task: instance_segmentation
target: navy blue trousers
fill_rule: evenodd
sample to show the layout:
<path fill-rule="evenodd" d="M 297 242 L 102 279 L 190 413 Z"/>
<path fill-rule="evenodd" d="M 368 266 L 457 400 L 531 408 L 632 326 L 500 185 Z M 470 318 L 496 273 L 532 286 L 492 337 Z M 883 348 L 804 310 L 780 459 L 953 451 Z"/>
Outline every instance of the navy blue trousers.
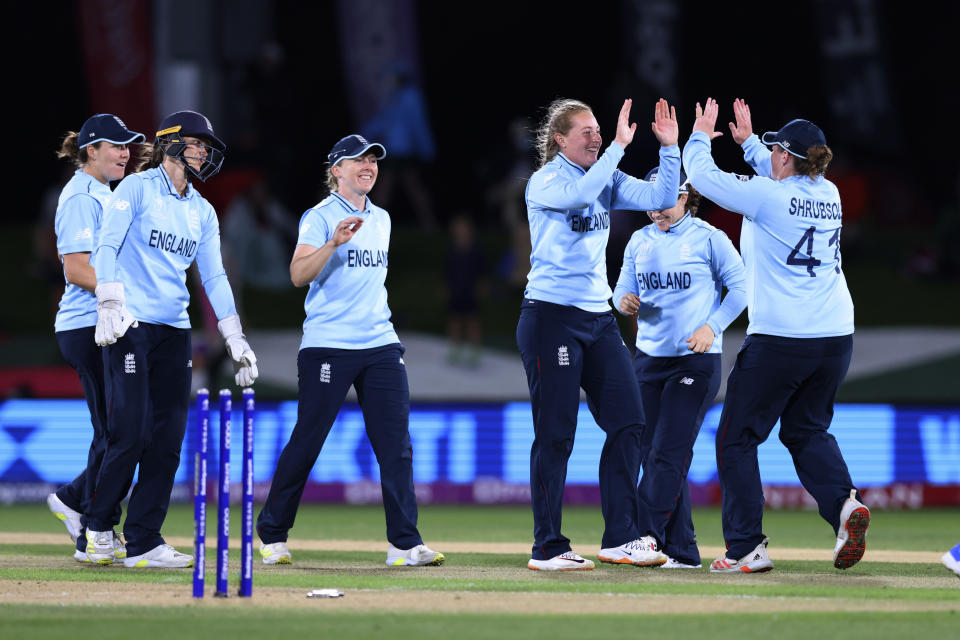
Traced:
<path fill-rule="evenodd" d="M 754 334 L 745 339 L 728 379 L 727 390 L 716 438 L 717 467 L 722 491 L 722 523 L 728 558 L 740 558 L 752 551 L 763 539 L 762 518 L 764 501 L 756 449 L 770 434 L 778 419 L 780 423 L 779 439 L 790 451 L 800 482 L 817 503 L 820 515 L 837 530 L 840 510 L 854 487 L 847 467 L 834 437 L 828 431 L 832 418 L 835 395 L 848 369 L 852 354 L 853 336 L 801 339 Z"/>
<path fill-rule="evenodd" d="M 191 338 L 189 330 L 140 322 L 139 327 L 130 329 L 114 344 L 105 347 L 105 376 L 110 402 L 108 408 L 107 447 L 87 514 L 87 527 L 96 531 L 110 529 L 112 517 L 128 490 L 139 465 L 137 482 L 131 494 L 123 529 L 129 557 L 140 555 L 165 542 L 160 532 L 168 508 L 186 426 L 191 382 Z"/>
<path fill-rule="evenodd" d="M 399 343 L 367 349 L 304 348 L 298 353 L 299 398 L 297 423 L 278 460 L 269 494 L 257 520 L 257 532 L 263 543 L 268 544 L 287 540 L 288 532 L 293 526 L 305 485 L 350 387 L 355 387 L 364 418 L 366 432 L 380 468 L 382 494 L 388 542 L 401 549 L 408 549 L 423 543 L 417 528 L 418 512 L 413 482 L 412 449 L 409 432 L 409 388 L 406 370 L 402 360 L 404 349 Z"/>
<path fill-rule="evenodd" d="M 65 505 L 82 514 L 86 512 L 107 445 L 106 431 L 107 425 L 107 402 L 104 378 L 104 354 L 101 348 L 95 344 L 95 326 L 56 332 L 56 338 L 63 357 L 77 372 L 83 389 L 93 429 L 93 435 L 88 452 L 86 467 L 69 483 L 58 488 L 56 494 Z M 84 526 L 77 542 L 78 549 L 85 549 L 86 543 L 83 534 Z M 122 515 L 118 504 L 111 524 L 118 524 Z M 81 515 L 81 526 L 86 518 Z"/>
<path fill-rule="evenodd" d="M 568 460 L 572 452 L 577 424 L 580 387 L 586 392 L 597 423 L 606 433 L 599 466 L 601 505 L 605 526 L 602 548 L 614 547 L 639 538 L 637 488 L 640 466 L 640 441 L 643 419 L 639 390 L 628 350 L 624 344 L 612 312 L 594 313 L 575 308 L 538 301 L 524 300 L 517 330 L 517 341 L 526 373 L 532 405 L 534 428 L 530 477 L 534 527 L 533 559 L 547 559 L 571 550 L 569 539 L 561 533 L 562 507 Z"/>
<path fill-rule="evenodd" d="M 706 412 L 717 393 L 720 383 L 720 354 L 692 354 L 675 357 L 652 357 L 638 350 L 634 356 L 634 366 L 639 384 L 646 422 L 641 441 L 641 458 L 643 473 L 638 487 L 640 511 L 639 518 L 641 532 L 657 539 L 664 553 L 683 563 L 696 565 L 701 563 L 692 520 L 689 487 L 686 479 L 692 459 L 693 447 Z"/>

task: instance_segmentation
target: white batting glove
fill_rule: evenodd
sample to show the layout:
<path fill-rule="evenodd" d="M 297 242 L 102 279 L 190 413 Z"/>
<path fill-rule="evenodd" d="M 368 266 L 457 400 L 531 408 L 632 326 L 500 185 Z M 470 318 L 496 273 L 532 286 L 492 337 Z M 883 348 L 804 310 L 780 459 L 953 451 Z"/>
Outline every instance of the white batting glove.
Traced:
<path fill-rule="evenodd" d="M 122 337 L 130 327 L 138 328 L 138 322 L 126 308 L 123 284 L 119 282 L 110 282 L 97 285 L 95 291 L 98 303 L 97 307 L 98 315 L 95 331 L 95 341 L 98 346 L 104 346 L 114 344 L 118 338 Z"/>
<path fill-rule="evenodd" d="M 238 315 L 232 315 L 218 322 L 218 329 L 225 340 L 228 352 L 234 362 L 236 384 L 241 387 L 248 387 L 252 385 L 258 376 L 258 370 L 256 365 L 257 359 L 254 353 L 243 334 L 240 320 Z"/>

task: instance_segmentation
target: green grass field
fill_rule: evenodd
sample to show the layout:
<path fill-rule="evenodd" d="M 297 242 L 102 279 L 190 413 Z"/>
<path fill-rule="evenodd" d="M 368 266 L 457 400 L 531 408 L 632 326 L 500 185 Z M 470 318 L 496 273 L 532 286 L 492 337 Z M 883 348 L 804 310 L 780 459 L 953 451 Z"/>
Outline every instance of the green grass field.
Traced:
<path fill-rule="evenodd" d="M 764 524 L 776 570 L 762 575 L 713 575 L 707 569 L 682 571 L 601 565 L 595 571 L 556 575 L 525 569 L 532 522 L 529 508 L 515 507 L 425 505 L 421 508 L 420 529 L 427 543 L 448 555 L 443 567 L 386 568 L 383 514 L 379 506 L 304 506 L 291 533 L 292 567 L 255 566 L 254 598 L 213 599 L 215 522 L 208 521 L 207 597 L 197 602 L 190 597 L 191 570 L 142 570 L 84 566 L 74 561 L 64 529 L 42 505 L 0 506 L 0 638 L 124 637 L 148 634 L 150 638 L 273 637 L 506 638 L 620 638 L 629 633 L 669 637 L 739 638 L 748 637 L 809 638 L 811 634 L 899 638 L 912 633 L 947 638 L 960 636 L 960 582 L 935 560 L 960 538 L 960 509 L 874 512 L 866 559 L 846 572 L 835 570 L 828 559 L 796 559 L 800 550 L 832 551 L 833 533 L 814 511 L 767 511 Z M 599 507 L 568 507 L 564 513 L 564 531 L 583 555 L 594 554 L 602 531 Z M 171 510 L 163 533 L 186 551 L 193 532 L 192 507 L 177 504 Z M 698 509 L 694 515 L 701 548 L 721 546 L 718 509 Z M 340 588 L 346 596 L 335 600 L 306 599 L 310 588 Z M 236 588 L 239 551 L 231 549 L 231 584 Z M 239 509 L 233 508 L 233 543 L 239 540 Z M 887 561 L 872 561 L 869 554 L 882 551 Z"/>

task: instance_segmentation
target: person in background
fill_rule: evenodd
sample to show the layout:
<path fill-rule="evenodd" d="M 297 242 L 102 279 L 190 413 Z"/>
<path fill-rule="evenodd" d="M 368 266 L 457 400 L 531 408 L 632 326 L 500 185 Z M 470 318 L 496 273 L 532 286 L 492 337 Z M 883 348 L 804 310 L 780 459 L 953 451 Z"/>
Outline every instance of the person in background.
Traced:
<path fill-rule="evenodd" d="M 444 275 L 446 279 L 448 302 L 448 336 L 451 342 L 448 359 L 451 364 L 457 365 L 462 364 L 470 368 L 479 367 L 482 338 L 482 327 L 479 315 L 479 300 L 485 293 L 486 260 L 481 246 L 477 240 L 474 225 L 468 214 L 459 212 L 452 219 L 450 225 L 450 244 L 446 255 Z"/>
<path fill-rule="evenodd" d="M 714 131 L 718 113 L 717 102 L 710 98 L 702 109 L 698 102 L 693 132 L 683 152 L 684 167 L 695 189 L 720 206 L 743 216 L 740 246 L 746 273 L 749 326 L 728 381 L 716 439 L 717 468 L 722 492 L 722 522 L 727 551 L 711 563 L 711 572 L 752 573 L 773 569 L 762 527 L 764 499 L 756 451 L 780 420 L 779 438 L 790 451 L 800 481 L 817 503 L 820 513 L 837 535 L 832 564 L 845 570 L 862 559 L 871 512 L 861 501 L 836 440 L 828 430 L 832 421 L 835 395 L 849 367 L 853 346 L 853 304 L 841 267 L 842 205 L 838 189 L 823 176 L 833 156 L 821 129 L 808 120 L 796 119 L 760 138 L 753 134 L 750 109 L 742 99 L 733 103 L 736 122 L 728 126 L 756 175 L 738 175 L 719 170 L 711 155 L 711 141 L 722 134 Z"/>
<path fill-rule="evenodd" d="M 693 455 L 693 447 L 706 412 L 719 390 L 723 330 L 742 312 L 746 304 L 744 264 L 727 235 L 695 216 L 702 197 L 682 176 L 677 202 L 671 208 L 647 212 L 653 223 L 633 233 L 625 249 L 620 276 L 613 294 L 613 303 L 621 313 L 638 318 L 634 364 L 647 425 L 641 436 L 642 477 L 639 486 L 640 532 L 655 539 L 668 557 L 662 568 L 699 568 L 701 564 L 691 512 L 689 489 L 686 479 Z M 645 178 L 649 183 L 657 180 L 658 168 L 653 168 Z M 729 292 L 721 299 L 723 286 Z"/>
<path fill-rule="evenodd" d="M 196 179 L 204 181 L 220 171 L 226 146 L 215 134 L 211 122 L 195 111 L 179 111 L 164 117 L 152 145 L 145 145 L 136 172 L 126 177 L 117 187 L 103 217 L 102 229 L 93 262 L 96 272 L 97 322 L 94 340 L 104 347 L 107 392 L 111 399 L 108 415 L 108 445 L 86 516 L 87 557 L 92 563 L 107 564 L 113 561 L 109 524 L 139 466 L 139 478 L 131 493 L 123 528 L 128 550 L 123 566 L 172 568 L 192 566 L 193 557 L 178 551 L 164 541 L 161 531 L 169 503 L 187 421 L 192 372 L 190 320 L 187 311 L 191 297 L 185 283 L 187 269 L 196 260 L 203 287 L 219 321 L 219 328 L 234 361 L 237 386 L 251 386 L 257 377 L 256 357 L 244 336 L 220 253 L 219 225 L 215 211 L 191 183 Z"/>
<path fill-rule="evenodd" d="M 376 183 L 385 148 L 354 133 L 339 140 L 328 155 L 327 184 L 331 194 L 301 216 L 299 238 L 290 265 L 290 276 L 295 287 L 309 286 L 305 302 L 306 317 L 297 361 L 299 380 L 297 423 L 277 462 L 270 490 L 256 523 L 261 543 L 260 553 L 264 564 L 292 564 L 292 556 L 286 544 L 306 483 L 351 385 L 355 388 L 371 446 L 379 464 L 388 546 L 386 562 L 388 566 L 442 565 L 446 557 L 425 545 L 417 528 L 418 512 L 413 480 L 412 449 L 409 431 L 410 395 L 403 348 L 392 324 L 385 285 L 392 220 L 385 210 L 373 204 L 368 195 Z"/>
<path fill-rule="evenodd" d="M 589 105 L 576 100 L 558 99 L 550 105 L 537 137 L 541 164 L 528 181 L 526 200 L 532 245 L 531 265 L 517 329 L 517 342 L 527 378 L 533 414 L 534 440 L 531 449 L 530 483 L 534 523 L 534 542 L 529 570 L 570 571 L 594 569 L 593 562 L 576 554 L 561 531 L 562 505 L 567 466 L 576 432 L 581 386 L 586 393 L 596 422 L 607 433 L 599 464 L 601 505 L 605 526 L 598 558 L 602 562 L 657 566 L 667 561 L 654 539 L 640 534 L 636 484 L 640 471 L 640 437 L 644 421 L 639 388 L 610 303 L 605 254 L 610 228 L 611 209 L 658 210 L 674 206 L 679 186 L 680 156 L 675 112 L 662 98 L 656 105 L 651 129 L 660 144 L 660 176 L 655 184 L 636 179 L 616 169 L 638 126 L 629 121 L 632 100 L 625 100 L 619 113 L 613 142 L 601 153 L 600 127 Z"/>
<path fill-rule="evenodd" d="M 70 482 L 47 496 L 47 504 L 52 513 L 64 523 L 75 547 L 74 558 L 82 563 L 87 561 L 84 513 L 88 508 L 107 445 L 107 400 L 102 349 L 95 343 L 94 337 L 97 320 L 96 275 L 90 258 L 99 238 L 104 207 L 111 198 L 110 182 L 123 179 L 130 156 L 130 144 L 145 141 L 145 135 L 129 130 L 120 118 L 111 114 L 97 114 L 87 119 L 79 132 L 67 132 L 57 156 L 68 159 L 77 169 L 59 194 L 54 221 L 56 248 L 62 262 L 62 277 L 66 283 L 54 324 L 57 342 L 65 359 L 78 372 L 91 420 L 93 436 L 88 452 L 86 468 Z M 112 528 L 119 523 L 121 512 L 118 503 L 109 518 L 110 556 L 113 560 L 126 558 L 125 544 Z M 120 487 L 126 493 L 128 485 Z"/>

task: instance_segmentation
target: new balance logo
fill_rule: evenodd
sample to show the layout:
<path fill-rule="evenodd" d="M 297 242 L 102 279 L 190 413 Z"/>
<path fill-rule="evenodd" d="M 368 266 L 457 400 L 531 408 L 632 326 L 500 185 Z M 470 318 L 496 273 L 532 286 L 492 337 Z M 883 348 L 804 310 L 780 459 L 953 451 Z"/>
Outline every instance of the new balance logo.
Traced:
<path fill-rule="evenodd" d="M 694 380 L 693 379 L 688 377 L 685 377 L 680 380 L 680 384 L 688 385 L 688 386 L 693 384 Z"/>
<path fill-rule="evenodd" d="M 403 357 L 399 358 L 399 362 L 400 364 L 405 366 L 405 363 Z"/>
<path fill-rule="evenodd" d="M 331 365 L 328 363 L 321 364 L 320 377 L 320 382 L 325 383 L 331 383 Z"/>
<path fill-rule="evenodd" d="M 127 374 L 136 374 L 136 368 L 135 355 L 132 353 L 127 353 L 124 358 L 124 372 Z"/>
<path fill-rule="evenodd" d="M 569 366 L 570 362 L 569 358 L 568 347 L 562 344 L 558 349 L 558 366 Z"/>
<path fill-rule="evenodd" d="M 189 359 L 187 362 L 187 368 L 192 368 L 193 364 L 192 359 Z"/>
<path fill-rule="evenodd" d="M 74 239 L 75 240 L 89 239 L 92 238 L 92 230 L 88 227 L 80 230 L 75 234 Z"/>

